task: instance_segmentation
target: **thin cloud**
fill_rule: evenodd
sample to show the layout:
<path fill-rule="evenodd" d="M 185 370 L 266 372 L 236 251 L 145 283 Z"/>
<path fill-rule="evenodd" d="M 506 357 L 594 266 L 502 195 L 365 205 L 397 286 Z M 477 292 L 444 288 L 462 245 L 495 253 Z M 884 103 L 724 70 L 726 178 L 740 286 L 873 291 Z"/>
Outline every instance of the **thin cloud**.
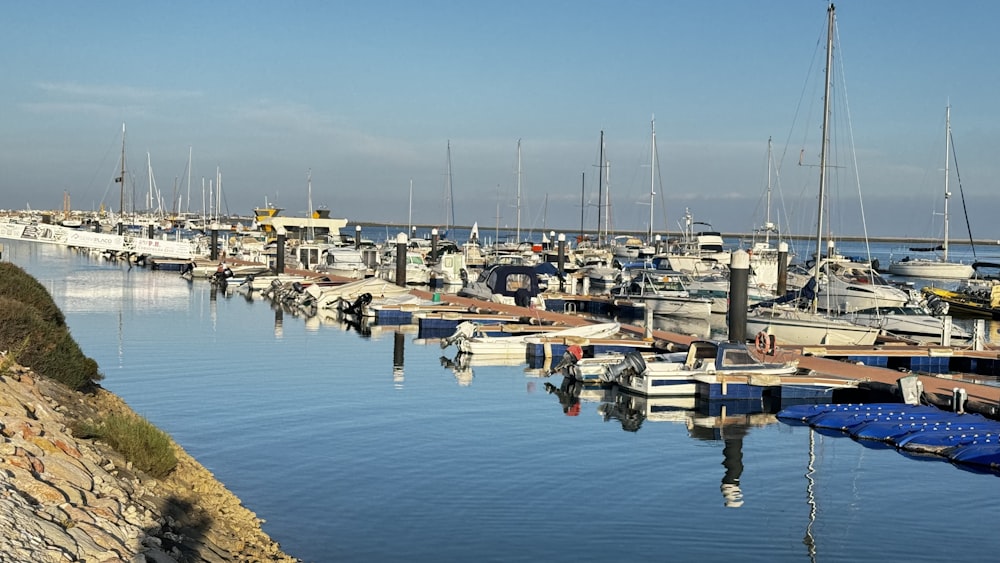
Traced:
<path fill-rule="evenodd" d="M 163 90 L 130 86 L 101 84 L 103 85 L 84 84 L 73 82 L 41 82 L 36 84 L 37 88 L 51 95 L 84 98 L 119 99 L 148 102 L 198 97 L 202 96 L 202 92 L 185 90 Z"/>

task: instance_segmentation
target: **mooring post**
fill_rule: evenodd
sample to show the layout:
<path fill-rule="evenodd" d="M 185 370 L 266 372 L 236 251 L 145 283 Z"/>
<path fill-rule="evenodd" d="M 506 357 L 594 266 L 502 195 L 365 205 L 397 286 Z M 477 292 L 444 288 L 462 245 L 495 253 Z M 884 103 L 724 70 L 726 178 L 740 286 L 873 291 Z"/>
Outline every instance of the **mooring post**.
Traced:
<path fill-rule="evenodd" d="M 434 228 L 431 232 L 431 259 L 432 263 L 438 263 L 438 250 L 439 234 L 438 229 Z"/>
<path fill-rule="evenodd" d="M 747 295 L 748 291 L 749 257 L 746 251 L 741 249 L 733 252 L 730 267 L 730 278 L 728 320 L 729 342 L 746 342 L 746 327 L 748 300 Z"/>
<path fill-rule="evenodd" d="M 782 296 L 786 293 L 787 289 L 788 244 L 785 242 L 780 242 L 778 248 L 778 265 L 777 284 L 776 293 L 778 297 Z"/>
<path fill-rule="evenodd" d="M 285 251 L 285 246 L 286 234 L 285 230 L 282 228 L 277 230 L 276 251 L 275 273 L 280 274 L 284 273 L 285 263 L 284 265 Z"/>
<path fill-rule="evenodd" d="M 219 256 L 217 247 L 218 245 L 218 225 L 214 223 L 209 226 L 211 227 L 210 234 L 210 257 L 212 261 L 217 261 Z"/>
<path fill-rule="evenodd" d="M 404 356 L 405 334 L 401 332 L 394 332 L 393 360 L 393 377 L 394 387 L 398 389 L 402 387 L 405 380 L 404 367 Z"/>
<path fill-rule="evenodd" d="M 566 291 L 565 290 L 564 280 L 565 276 L 565 234 L 561 232 L 558 236 L 557 257 L 557 267 L 560 280 L 560 292 Z"/>
<path fill-rule="evenodd" d="M 396 285 L 402 287 L 406 287 L 406 273 L 407 251 L 407 245 L 408 239 L 406 233 L 399 233 L 396 238 Z"/>
<path fill-rule="evenodd" d="M 154 224 L 150 223 L 147 227 L 147 238 L 149 239 L 153 239 L 155 234 L 155 228 Z"/>
<path fill-rule="evenodd" d="M 355 246 L 355 250 L 360 250 L 361 242 L 361 234 L 362 228 L 359 224 L 355 228 L 355 241 L 354 239 Z"/>

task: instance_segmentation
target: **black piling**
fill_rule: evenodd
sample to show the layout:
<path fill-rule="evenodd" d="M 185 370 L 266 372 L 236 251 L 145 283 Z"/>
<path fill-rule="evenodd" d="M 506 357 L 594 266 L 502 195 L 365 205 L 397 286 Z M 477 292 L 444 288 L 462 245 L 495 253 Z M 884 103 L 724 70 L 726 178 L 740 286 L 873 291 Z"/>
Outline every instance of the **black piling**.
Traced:
<path fill-rule="evenodd" d="M 218 230 L 215 225 L 213 225 L 210 234 L 210 257 L 212 261 L 216 261 L 219 257 L 218 250 Z"/>
<path fill-rule="evenodd" d="M 355 250 L 360 250 L 361 242 L 361 234 L 362 228 L 359 224 L 355 228 L 355 241 L 354 239 L 355 246 Z"/>
<path fill-rule="evenodd" d="M 278 232 L 276 242 L 276 250 L 275 273 L 280 274 L 284 273 L 285 265 L 285 232 L 282 230 Z"/>
<path fill-rule="evenodd" d="M 155 225 L 151 223 L 147 227 L 147 238 L 149 239 L 153 239 L 155 235 Z"/>
<path fill-rule="evenodd" d="M 406 235 L 402 233 L 397 234 L 396 249 L 396 286 L 405 287 L 407 282 L 406 277 L 407 245 L 408 240 Z"/>
<path fill-rule="evenodd" d="M 738 250 L 733 252 L 730 267 L 730 279 L 728 322 L 729 342 L 746 342 L 748 297 L 749 256 L 745 250 Z"/>
<path fill-rule="evenodd" d="M 439 234 L 437 228 L 431 230 L 431 262 L 436 264 L 438 261 L 438 250 Z"/>

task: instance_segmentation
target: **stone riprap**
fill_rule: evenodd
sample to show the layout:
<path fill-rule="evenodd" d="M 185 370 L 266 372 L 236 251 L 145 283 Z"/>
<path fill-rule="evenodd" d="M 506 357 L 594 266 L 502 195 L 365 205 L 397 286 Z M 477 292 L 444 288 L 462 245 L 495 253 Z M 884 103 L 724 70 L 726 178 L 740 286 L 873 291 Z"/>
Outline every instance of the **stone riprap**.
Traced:
<path fill-rule="evenodd" d="M 78 422 L 97 422 L 108 415 L 133 412 L 122 400 L 99 387 L 94 393 L 77 393 L 19 366 L 14 365 L 0 374 L 0 557 L 0 561 L 62 562 L 67 561 L 105 562 L 236 561 L 295 562 L 261 528 L 262 521 L 194 459 L 173 443 L 178 461 L 176 469 L 164 479 L 151 479 L 135 469 L 109 446 L 98 441 L 74 438 L 71 429 Z"/>

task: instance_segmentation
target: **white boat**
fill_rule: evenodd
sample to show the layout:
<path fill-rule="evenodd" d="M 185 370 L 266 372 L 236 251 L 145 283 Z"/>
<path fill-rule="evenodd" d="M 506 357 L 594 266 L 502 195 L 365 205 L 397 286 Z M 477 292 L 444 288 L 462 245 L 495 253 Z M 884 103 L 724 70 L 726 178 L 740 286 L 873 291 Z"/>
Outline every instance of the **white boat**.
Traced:
<path fill-rule="evenodd" d="M 452 343 L 457 343 L 459 350 L 464 353 L 499 358 L 525 358 L 527 344 L 542 338 L 557 338 L 573 340 L 595 338 L 607 338 L 619 332 L 620 324 L 616 322 L 590 324 L 548 332 L 500 337 L 484 335 L 477 324 L 468 321 L 460 323 L 452 337 L 442 340 L 442 347 L 446 347 Z"/>
<path fill-rule="evenodd" d="M 694 226 L 699 225 L 711 227 L 709 223 L 694 221 L 690 211 L 686 209 L 684 217 L 684 239 L 671 243 L 666 253 L 657 254 L 656 257 L 667 261 L 671 270 L 696 274 L 706 273 L 724 267 L 728 267 L 731 261 L 731 252 L 724 248 L 724 241 L 719 231 L 706 231 L 694 232 Z"/>
<path fill-rule="evenodd" d="M 904 306 L 909 300 L 909 295 L 901 289 L 891 284 L 867 263 L 854 262 L 831 252 L 820 263 L 816 296 L 816 304 L 819 309 L 841 313 L 846 313 L 864 309 Z"/>
<path fill-rule="evenodd" d="M 949 339 L 959 341 L 969 341 L 973 335 L 967 330 L 953 322 L 949 316 L 940 317 L 933 315 L 927 307 L 923 306 L 907 305 L 909 306 L 868 309 L 855 312 L 849 315 L 850 319 L 857 324 L 861 324 L 879 327 L 886 333 L 926 343 L 930 342 L 941 343 L 947 333 Z"/>
<path fill-rule="evenodd" d="M 643 303 L 645 307 L 650 308 L 654 315 L 663 315 L 693 318 L 710 318 L 712 311 L 712 299 L 703 297 L 694 297 L 683 284 L 680 276 L 672 275 L 672 272 L 655 270 L 633 270 L 630 279 L 611 289 L 612 297 Z"/>
<path fill-rule="evenodd" d="M 778 344 L 799 345 L 873 345 L 881 332 L 881 327 L 861 324 L 822 312 L 814 312 L 786 305 L 777 305 L 770 307 L 756 307 L 749 312 L 747 318 L 747 334 L 762 333 L 773 336 Z"/>
<path fill-rule="evenodd" d="M 969 279 L 975 273 L 972 265 L 948 261 L 949 229 L 949 201 L 951 194 L 949 190 L 949 164 L 951 159 L 950 148 L 951 135 L 950 124 L 950 105 L 946 109 L 946 124 L 944 200 L 943 215 L 944 234 L 943 243 L 940 247 L 936 247 L 924 249 L 910 248 L 915 251 L 942 251 L 941 257 L 931 258 L 911 258 L 907 256 L 900 260 L 891 262 L 888 268 L 888 272 L 894 275 L 932 279 Z"/>
<path fill-rule="evenodd" d="M 405 259 L 405 273 L 407 285 L 428 285 L 430 281 L 431 268 L 425 263 L 424 257 L 418 252 L 407 251 Z M 384 255 L 378 271 L 378 277 L 389 281 L 395 283 L 397 266 L 395 248 Z"/>
<path fill-rule="evenodd" d="M 808 302 L 808 311 L 785 304 L 752 308 L 747 315 L 747 330 L 782 344 L 816 345 L 821 344 L 872 345 L 882 329 L 878 326 L 861 325 L 840 317 L 833 316 L 832 312 L 904 305 L 910 297 L 905 292 L 890 286 L 870 265 L 851 262 L 835 255 L 832 243 L 828 245 L 826 256 L 821 252 L 823 243 L 827 177 L 829 167 L 828 158 L 830 131 L 831 80 L 833 68 L 833 45 L 835 22 L 834 7 L 831 3 L 828 9 L 824 100 L 821 137 L 819 192 L 818 202 L 815 263 L 811 265 L 811 281 L 802 291 L 801 299 Z"/>
<path fill-rule="evenodd" d="M 798 361 L 767 363 L 759 360 L 751 354 L 745 343 L 719 342 L 705 340 L 692 342 L 684 359 L 680 361 L 665 361 L 645 362 L 641 354 L 630 353 L 620 364 L 606 367 L 603 377 L 605 381 L 619 385 L 623 389 L 646 396 L 685 396 L 697 394 L 699 383 L 711 383 L 718 379 L 714 376 L 742 376 L 757 377 L 761 386 L 771 386 L 779 383 L 776 377 L 794 374 L 798 368 Z M 753 384 L 752 378 L 747 384 Z"/>

